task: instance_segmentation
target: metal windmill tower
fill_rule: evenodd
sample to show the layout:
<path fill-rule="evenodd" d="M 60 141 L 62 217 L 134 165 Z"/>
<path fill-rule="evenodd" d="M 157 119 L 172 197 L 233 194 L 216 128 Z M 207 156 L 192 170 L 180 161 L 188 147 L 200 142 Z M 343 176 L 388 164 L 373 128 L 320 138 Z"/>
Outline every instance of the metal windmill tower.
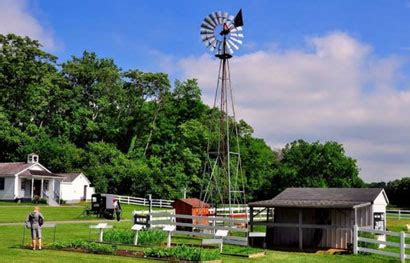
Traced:
<path fill-rule="evenodd" d="M 229 214 L 233 214 L 233 207 L 246 203 L 244 187 L 244 175 L 242 171 L 241 162 L 238 128 L 236 123 L 235 108 L 231 83 L 229 60 L 232 56 L 235 50 L 239 49 L 243 37 L 242 30 L 243 22 L 241 9 L 236 16 L 231 16 L 226 12 L 214 12 L 205 17 L 201 25 L 201 37 L 203 42 L 215 55 L 220 60 L 217 84 L 213 108 L 219 110 L 214 112 L 213 118 L 210 118 L 210 139 L 208 140 L 207 159 L 204 169 L 204 182 L 201 192 L 201 199 L 205 202 L 211 203 L 216 206 L 220 205 L 229 207 Z"/>

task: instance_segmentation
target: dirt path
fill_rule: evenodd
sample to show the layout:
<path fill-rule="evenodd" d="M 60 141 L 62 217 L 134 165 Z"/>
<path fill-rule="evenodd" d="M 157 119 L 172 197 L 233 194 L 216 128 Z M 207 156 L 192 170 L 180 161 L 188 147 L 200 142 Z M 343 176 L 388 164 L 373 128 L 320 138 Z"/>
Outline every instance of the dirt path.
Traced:
<path fill-rule="evenodd" d="M 118 222 L 114 220 L 110 220 L 100 219 L 101 220 L 96 219 L 94 220 L 72 220 L 54 221 L 48 221 L 45 223 L 56 224 L 78 224 L 97 223 L 114 223 Z M 3 226 L 22 226 L 25 224 L 21 222 L 14 222 L 12 223 L 0 223 L 0 227 Z M 129 222 L 132 220 L 128 219 L 124 219 L 120 221 L 123 222 Z"/>

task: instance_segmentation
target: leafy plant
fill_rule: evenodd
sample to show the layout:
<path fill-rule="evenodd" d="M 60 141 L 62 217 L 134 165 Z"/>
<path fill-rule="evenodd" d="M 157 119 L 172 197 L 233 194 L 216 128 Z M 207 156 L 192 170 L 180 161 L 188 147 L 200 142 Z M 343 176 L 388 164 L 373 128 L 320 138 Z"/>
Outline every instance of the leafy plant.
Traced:
<path fill-rule="evenodd" d="M 205 250 L 203 249 L 183 245 L 170 248 L 149 248 L 144 250 L 144 254 L 149 257 L 164 258 L 168 257 L 173 258 L 180 260 L 195 261 L 199 261 L 214 260 L 219 258 L 219 252 L 216 250 Z"/>
<path fill-rule="evenodd" d="M 116 247 L 112 245 L 108 244 L 102 244 L 93 242 L 89 242 L 81 240 L 73 240 L 71 241 L 66 241 L 54 242 L 51 246 L 52 248 L 61 249 L 69 248 L 78 249 L 83 249 L 96 254 L 112 254 L 116 251 Z"/>
<path fill-rule="evenodd" d="M 112 242 L 112 243 L 131 244 L 133 243 L 134 233 L 134 232 L 130 230 L 120 229 L 112 229 L 110 230 L 109 230 L 104 233 L 104 237 L 105 241 Z"/>
<path fill-rule="evenodd" d="M 167 236 L 165 232 L 160 230 L 150 229 L 139 231 L 138 244 L 143 246 L 152 245 L 157 245 L 161 244 L 165 242 Z M 115 243 L 128 244 L 133 244 L 134 237 L 135 233 L 131 230 L 121 229 L 112 229 L 105 232 L 104 236 L 105 240 L 111 242 Z"/>
<path fill-rule="evenodd" d="M 167 235 L 164 231 L 153 229 L 147 229 L 149 230 L 144 230 L 139 232 L 138 244 L 145 246 L 148 245 L 158 245 L 163 243 L 166 241 Z"/>

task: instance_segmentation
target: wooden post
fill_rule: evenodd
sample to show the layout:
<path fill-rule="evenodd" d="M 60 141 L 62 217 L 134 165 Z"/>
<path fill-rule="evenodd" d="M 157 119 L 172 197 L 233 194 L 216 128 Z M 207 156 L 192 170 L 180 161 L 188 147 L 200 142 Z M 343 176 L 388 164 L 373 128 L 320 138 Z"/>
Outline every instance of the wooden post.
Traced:
<path fill-rule="evenodd" d="M 42 199 L 43 197 L 43 187 L 44 179 L 41 179 L 41 186 L 40 195 Z"/>
<path fill-rule="evenodd" d="M 354 254 L 358 254 L 358 227 L 356 223 L 353 227 L 353 252 Z"/>
<path fill-rule="evenodd" d="M 253 214 L 254 208 L 252 207 L 250 207 L 250 231 L 253 232 L 253 227 L 254 213 Z"/>
<path fill-rule="evenodd" d="M 400 259 L 402 263 L 405 263 L 405 254 L 406 256 L 405 251 L 405 233 L 404 231 L 400 231 Z"/>
<path fill-rule="evenodd" d="M 128 206 L 130 203 L 130 197 L 128 195 L 127 200 Z"/>
<path fill-rule="evenodd" d="M 303 238 L 302 221 L 302 211 L 300 208 L 299 213 L 299 249 L 302 250 L 303 250 Z"/>
<path fill-rule="evenodd" d="M 103 242 L 103 235 L 104 229 L 102 228 L 100 228 L 99 238 L 99 242 Z"/>
<path fill-rule="evenodd" d="M 31 183 L 31 199 L 33 199 L 34 195 L 34 178 L 32 178 Z"/>
<path fill-rule="evenodd" d="M 357 208 L 354 208 L 354 225 L 357 225 L 358 221 L 357 223 Z"/>
<path fill-rule="evenodd" d="M 167 243 L 167 247 L 171 247 L 171 240 L 172 232 L 170 231 L 168 231 Z"/>
<path fill-rule="evenodd" d="M 402 211 L 398 210 L 398 218 L 400 221 L 401 217 L 401 212 Z"/>
<path fill-rule="evenodd" d="M 134 245 L 137 245 L 138 243 L 138 237 L 139 231 L 135 231 L 134 241 Z"/>

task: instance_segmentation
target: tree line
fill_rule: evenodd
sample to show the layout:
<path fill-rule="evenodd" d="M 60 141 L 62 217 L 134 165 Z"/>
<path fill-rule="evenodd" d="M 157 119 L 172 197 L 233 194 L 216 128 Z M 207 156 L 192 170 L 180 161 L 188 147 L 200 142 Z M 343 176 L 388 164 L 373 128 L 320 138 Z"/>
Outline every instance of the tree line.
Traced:
<path fill-rule="evenodd" d="M 22 161 L 28 153 L 34 152 L 40 155 L 40 162 L 55 172 L 83 171 L 98 191 L 138 196 L 144 196 L 149 193 L 161 198 L 179 198 L 185 188 L 189 196 L 199 196 L 202 180 L 202 170 L 206 157 L 207 142 L 218 137 L 208 129 L 219 112 L 203 103 L 199 86 L 195 78 L 171 83 L 166 73 L 143 72 L 137 69 L 122 70 L 111 58 L 103 58 L 92 52 L 84 51 L 81 56 L 72 56 L 69 60 L 59 63 L 55 55 L 43 51 L 38 41 L 12 34 L 0 35 L 0 161 Z M 264 140 L 253 136 L 253 128 L 242 119 L 237 124 L 239 130 L 242 164 L 246 180 L 247 200 L 269 199 L 287 187 L 361 187 L 365 184 L 360 178 L 356 160 L 346 156 L 343 146 L 335 142 L 322 143 L 299 140 L 290 143 L 283 149 L 274 152 Z"/>

